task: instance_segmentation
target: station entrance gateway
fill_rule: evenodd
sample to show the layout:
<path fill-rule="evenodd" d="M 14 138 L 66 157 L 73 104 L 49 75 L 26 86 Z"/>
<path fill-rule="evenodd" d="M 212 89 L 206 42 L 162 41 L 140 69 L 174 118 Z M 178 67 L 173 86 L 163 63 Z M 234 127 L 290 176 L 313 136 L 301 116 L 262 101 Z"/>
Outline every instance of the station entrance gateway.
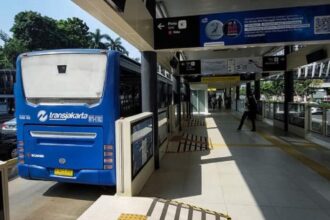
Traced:
<path fill-rule="evenodd" d="M 120 67 L 126 64 L 128 69 L 140 76 L 122 80 L 121 85 L 133 83 L 139 86 L 127 96 L 136 97 L 137 111 L 131 112 L 132 108 L 125 99 L 117 101 L 130 113 L 123 118 L 119 118 L 119 109 L 115 110 L 116 117 L 111 118 L 111 125 L 116 131 L 112 133 L 111 142 L 104 143 L 99 155 L 102 159 L 98 165 L 111 173 L 111 185 L 115 185 L 116 196 L 105 194 L 80 212 L 80 219 L 115 219 L 129 217 L 144 219 L 242 219 L 246 217 L 252 219 L 298 219 L 307 215 L 319 219 L 328 219 L 330 202 L 330 173 L 329 158 L 330 112 L 328 106 L 294 100 L 297 95 L 295 81 L 319 79 L 324 83 L 330 82 L 330 6 L 327 0 L 277 1 L 257 1 L 225 0 L 220 3 L 216 0 L 141 0 L 72 0 L 81 8 L 103 23 L 141 51 L 141 63 L 117 60 Z M 252 92 L 256 100 L 257 132 L 250 132 L 249 124 L 237 131 L 239 120 L 243 112 L 249 109 L 246 97 Z M 21 167 L 32 158 L 25 158 L 23 146 L 19 146 Z M 268 92 L 263 83 L 276 81 L 276 88 Z M 121 99 L 128 90 L 124 88 L 116 93 Z M 32 172 L 35 179 L 45 178 L 36 172 Z M 56 181 L 55 173 L 50 172 L 48 177 Z M 98 177 L 96 185 L 107 179 Z M 48 190 L 45 195 L 55 196 Z M 73 182 L 70 176 L 63 179 Z M 21 139 L 26 134 L 21 130 Z M 32 164 L 32 169 L 39 168 Z"/>

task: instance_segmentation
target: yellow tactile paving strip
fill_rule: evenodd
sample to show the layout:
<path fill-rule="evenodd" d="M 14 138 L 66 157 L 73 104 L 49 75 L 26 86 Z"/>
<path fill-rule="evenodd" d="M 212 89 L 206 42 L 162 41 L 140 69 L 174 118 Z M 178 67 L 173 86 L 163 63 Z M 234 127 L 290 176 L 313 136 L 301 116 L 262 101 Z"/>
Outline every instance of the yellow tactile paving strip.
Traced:
<path fill-rule="evenodd" d="M 147 220 L 147 216 L 143 215 L 133 214 L 129 214 L 123 213 L 123 215 L 122 213 L 118 219 L 119 220 Z"/>

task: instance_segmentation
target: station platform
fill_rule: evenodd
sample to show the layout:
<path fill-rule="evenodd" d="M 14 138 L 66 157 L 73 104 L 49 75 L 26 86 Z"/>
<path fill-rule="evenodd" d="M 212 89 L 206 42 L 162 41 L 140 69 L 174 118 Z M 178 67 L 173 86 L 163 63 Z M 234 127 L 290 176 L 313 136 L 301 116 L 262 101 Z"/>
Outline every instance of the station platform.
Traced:
<path fill-rule="evenodd" d="M 140 195 L 158 197 L 184 202 L 228 214 L 233 219 L 330 219 L 330 174 L 329 164 L 330 160 L 329 151 L 304 139 L 294 136 L 261 122 L 257 123 L 257 132 L 250 132 L 250 122 L 246 121 L 246 126 L 241 131 L 237 131 L 240 115 L 229 113 L 214 113 L 210 116 L 198 117 L 190 126 L 185 128 L 181 139 L 170 144 L 168 151 L 161 163 L 161 168 L 154 173 L 144 188 Z M 205 146 L 205 142 L 201 141 L 207 139 L 207 149 L 195 150 L 195 146 Z"/>
<path fill-rule="evenodd" d="M 237 131 L 240 115 L 232 112 L 214 112 L 207 116 L 197 116 L 184 122 L 182 133 L 171 138 L 167 151 L 160 165 L 160 169 L 155 171 L 149 179 L 138 197 L 132 197 L 133 205 L 125 206 L 120 214 L 117 209 L 115 220 L 121 214 L 126 213 L 147 215 L 151 204 L 157 198 L 198 207 L 202 210 L 211 210 L 231 217 L 231 219 L 258 220 L 312 219 L 325 220 L 330 219 L 330 171 L 329 167 L 330 157 L 329 151 L 313 143 L 296 136 L 290 135 L 263 122 L 257 122 L 257 132 L 250 131 L 250 121 L 246 121 L 242 131 Z M 114 207 L 109 201 L 116 201 L 115 192 L 108 192 L 82 185 L 74 186 L 48 182 L 28 181 L 17 178 L 11 182 L 11 213 L 12 219 L 48 219 L 52 216 L 58 219 L 111 219 Z M 165 209 L 165 202 L 157 212 L 159 216 L 154 218 L 150 215 L 148 219 L 168 219 L 217 219 L 216 216 L 202 215 L 202 211 L 199 214 L 178 218 L 177 208 Z M 19 190 L 21 184 L 32 189 L 34 184 L 39 184 L 39 190 Z M 141 202 L 134 202 L 138 198 L 147 203 L 145 207 L 140 206 Z M 95 207 L 105 211 L 100 218 L 100 212 L 96 211 Z M 37 203 L 38 207 L 27 209 Z M 109 196 L 100 196 L 105 194 Z"/>

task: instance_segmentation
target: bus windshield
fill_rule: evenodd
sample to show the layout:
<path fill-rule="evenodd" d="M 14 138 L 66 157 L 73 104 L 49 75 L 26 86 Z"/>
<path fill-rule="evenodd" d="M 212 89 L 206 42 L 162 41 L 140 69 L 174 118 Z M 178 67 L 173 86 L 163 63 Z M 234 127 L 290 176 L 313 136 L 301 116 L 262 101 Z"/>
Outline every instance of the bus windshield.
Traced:
<path fill-rule="evenodd" d="M 46 54 L 48 55 L 27 56 L 22 58 L 22 74 L 23 86 L 26 99 L 33 103 L 39 103 L 43 102 L 54 103 L 86 103 L 91 104 L 99 101 L 102 96 L 106 73 L 106 66 L 107 58 L 105 54 Z"/>

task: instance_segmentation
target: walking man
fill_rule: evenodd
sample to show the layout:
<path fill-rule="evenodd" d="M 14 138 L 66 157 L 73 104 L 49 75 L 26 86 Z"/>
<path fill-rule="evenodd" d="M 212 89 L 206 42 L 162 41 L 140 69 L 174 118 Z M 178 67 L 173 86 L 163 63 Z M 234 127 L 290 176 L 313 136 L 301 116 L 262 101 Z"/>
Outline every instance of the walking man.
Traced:
<path fill-rule="evenodd" d="M 251 119 L 252 126 L 252 130 L 250 131 L 256 131 L 256 127 L 255 123 L 257 110 L 257 102 L 253 94 L 251 93 L 250 92 L 247 96 L 246 102 L 245 105 L 245 110 L 242 116 L 238 130 L 241 130 L 242 127 L 246 118 L 249 117 L 250 121 Z"/>

